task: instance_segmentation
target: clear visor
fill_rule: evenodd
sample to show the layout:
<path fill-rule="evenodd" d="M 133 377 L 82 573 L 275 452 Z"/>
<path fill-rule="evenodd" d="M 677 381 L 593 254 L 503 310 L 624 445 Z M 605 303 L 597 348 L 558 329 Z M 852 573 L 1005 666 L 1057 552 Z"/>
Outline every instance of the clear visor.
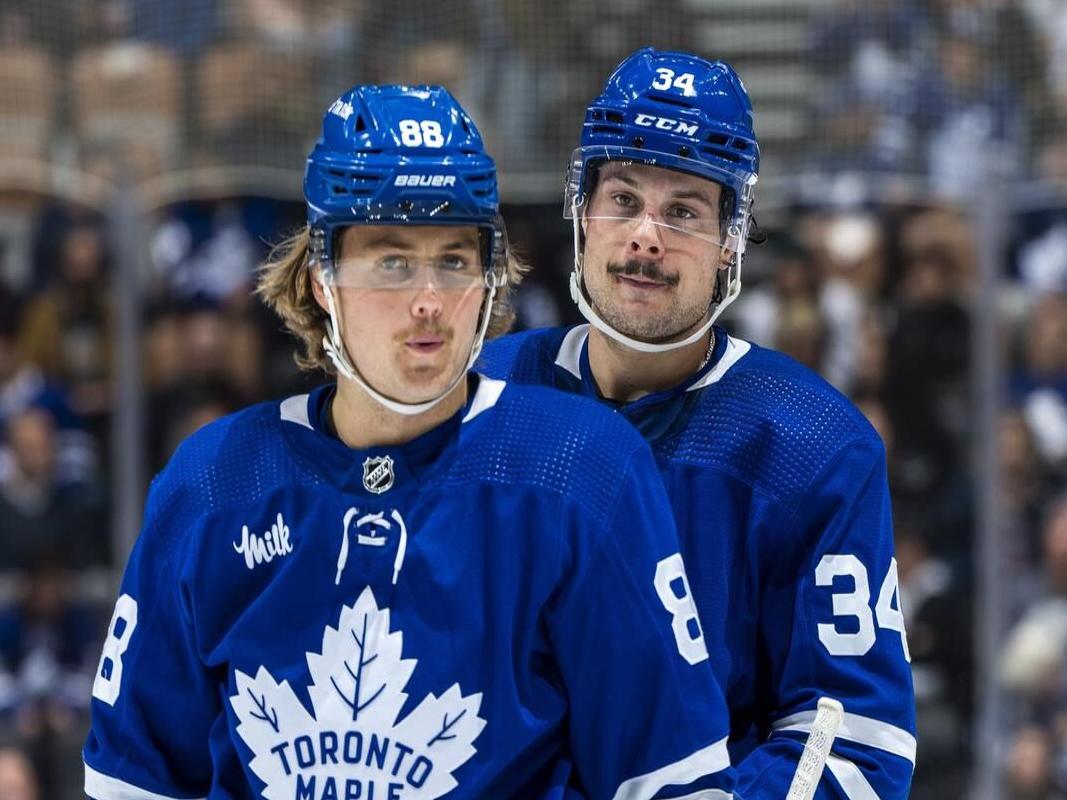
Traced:
<path fill-rule="evenodd" d="M 595 213 L 596 209 L 591 209 L 591 213 L 582 215 L 580 219 L 587 237 L 594 234 L 622 237 L 645 237 L 661 242 L 665 247 L 705 245 L 721 249 L 731 238 L 721 234 L 718 219 L 713 222 L 698 219 L 682 218 L 675 223 L 664 220 L 659 213 L 639 210 L 629 215 L 609 215 Z"/>
<path fill-rule="evenodd" d="M 663 239 L 665 244 L 676 242 L 696 242 L 736 251 L 743 248 L 754 177 L 738 199 L 737 212 L 728 217 L 723 213 L 722 184 L 732 179 L 724 174 L 722 183 L 704 175 L 710 170 L 708 164 L 674 156 L 668 161 L 655 153 L 626 147 L 608 148 L 578 148 L 573 153 L 568 177 L 564 216 L 579 219 L 587 234 L 592 226 L 625 234 L 643 232 Z"/>
<path fill-rule="evenodd" d="M 499 286 L 506 280 L 507 240 L 502 220 L 490 226 L 352 225 L 335 231 L 331 257 L 327 256 L 326 239 L 329 234 L 321 228 L 312 229 L 309 247 L 309 266 L 320 274 L 326 285 L 360 289 L 388 289 L 405 290 L 430 288 L 436 290 L 465 290 Z M 341 238 L 347 234 L 355 237 L 342 247 Z M 484 266 L 487 257 L 491 266 Z"/>
<path fill-rule="evenodd" d="M 464 253 L 456 252 L 443 254 L 430 258 L 418 258 L 409 254 L 390 253 L 336 258 L 331 267 L 324 270 L 324 276 L 332 286 L 361 289 L 400 290 L 467 290 L 487 287 L 488 278 L 477 252 Z"/>

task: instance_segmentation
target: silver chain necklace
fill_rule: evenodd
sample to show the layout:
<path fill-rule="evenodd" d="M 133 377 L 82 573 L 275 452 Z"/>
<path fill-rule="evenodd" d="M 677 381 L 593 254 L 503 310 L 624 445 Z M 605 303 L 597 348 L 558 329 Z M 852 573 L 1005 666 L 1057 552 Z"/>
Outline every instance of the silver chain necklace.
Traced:
<path fill-rule="evenodd" d="M 709 341 L 707 349 L 703 358 L 697 370 L 699 372 L 708 364 L 712 356 L 716 341 L 714 329 L 709 330 Z"/>

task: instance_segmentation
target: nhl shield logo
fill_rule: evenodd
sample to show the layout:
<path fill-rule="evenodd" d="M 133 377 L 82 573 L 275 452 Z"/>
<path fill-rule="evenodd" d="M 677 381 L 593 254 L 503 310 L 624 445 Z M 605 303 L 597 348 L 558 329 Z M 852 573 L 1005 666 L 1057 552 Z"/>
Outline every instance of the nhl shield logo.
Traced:
<path fill-rule="evenodd" d="M 389 490 L 394 485 L 394 462 L 390 455 L 381 457 L 368 457 L 363 464 L 363 485 L 366 490 L 375 494 L 381 494 Z"/>

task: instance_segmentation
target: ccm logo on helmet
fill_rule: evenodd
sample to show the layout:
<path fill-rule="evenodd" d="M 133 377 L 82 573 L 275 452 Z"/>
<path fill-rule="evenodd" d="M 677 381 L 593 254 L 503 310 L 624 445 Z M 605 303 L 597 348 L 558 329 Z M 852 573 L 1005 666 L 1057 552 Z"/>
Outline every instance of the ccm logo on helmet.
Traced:
<path fill-rule="evenodd" d="M 635 118 L 635 123 L 640 126 L 649 127 L 653 127 L 660 130 L 671 131 L 695 137 L 697 135 L 698 125 L 694 124 L 688 124 L 674 119 L 664 118 L 646 114 L 637 114 Z"/>
<path fill-rule="evenodd" d="M 413 174 L 411 175 L 397 175 L 394 182 L 394 186 L 423 187 L 442 187 L 455 185 L 455 176 L 438 174 L 434 175 L 427 175 Z"/>

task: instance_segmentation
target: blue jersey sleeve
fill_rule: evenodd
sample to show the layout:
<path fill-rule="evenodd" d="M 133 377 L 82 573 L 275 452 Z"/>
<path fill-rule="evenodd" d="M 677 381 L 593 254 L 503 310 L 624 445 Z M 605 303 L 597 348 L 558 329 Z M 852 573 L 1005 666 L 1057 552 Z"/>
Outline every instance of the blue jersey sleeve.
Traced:
<path fill-rule="evenodd" d="M 579 532 L 563 564 L 570 573 L 549 614 L 550 636 L 570 702 L 571 748 L 576 772 L 589 798 L 654 798 L 684 794 L 688 796 L 728 797 L 734 780 L 727 750 L 728 716 L 725 701 L 716 682 L 689 587 L 667 498 L 650 452 L 642 442 L 618 494 L 609 522 L 602 531 L 581 531 L 582 522 L 576 518 L 569 527 Z"/>
<path fill-rule="evenodd" d="M 199 659 L 184 598 L 180 548 L 168 540 L 164 497 L 172 493 L 165 477 L 160 477 L 150 493 L 143 529 L 130 557 L 93 686 L 92 725 L 84 750 L 86 794 L 94 800 L 168 800 L 172 798 L 201 798 L 207 795 L 213 778 L 209 741 L 212 726 L 221 713 L 216 680 L 210 676 Z"/>
<path fill-rule="evenodd" d="M 913 689 L 903 619 L 900 609 L 884 449 L 873 433 L 846 445 L 813 483 L 794 520 L 783 521 L 782 529 L 798 534 L 797 543 L 779 542 L 782 564 L 801 564 L 800 572 L 791 576 L 784 573 L 771 580 L 761 599 L 768 640 L 789 643 L 787 651 L 774 654 L 779 696 L 769 699 L 776 716 L 770 738 L 738 764 L 738 786 L 747 798 L 784 798 L 813 722 L 819 696 L 829 695 L 843 703 L 845 714 L 816 795 L 820 800 L 853 800 L 905 798 L 908 794 L 916 751 Z"/>

